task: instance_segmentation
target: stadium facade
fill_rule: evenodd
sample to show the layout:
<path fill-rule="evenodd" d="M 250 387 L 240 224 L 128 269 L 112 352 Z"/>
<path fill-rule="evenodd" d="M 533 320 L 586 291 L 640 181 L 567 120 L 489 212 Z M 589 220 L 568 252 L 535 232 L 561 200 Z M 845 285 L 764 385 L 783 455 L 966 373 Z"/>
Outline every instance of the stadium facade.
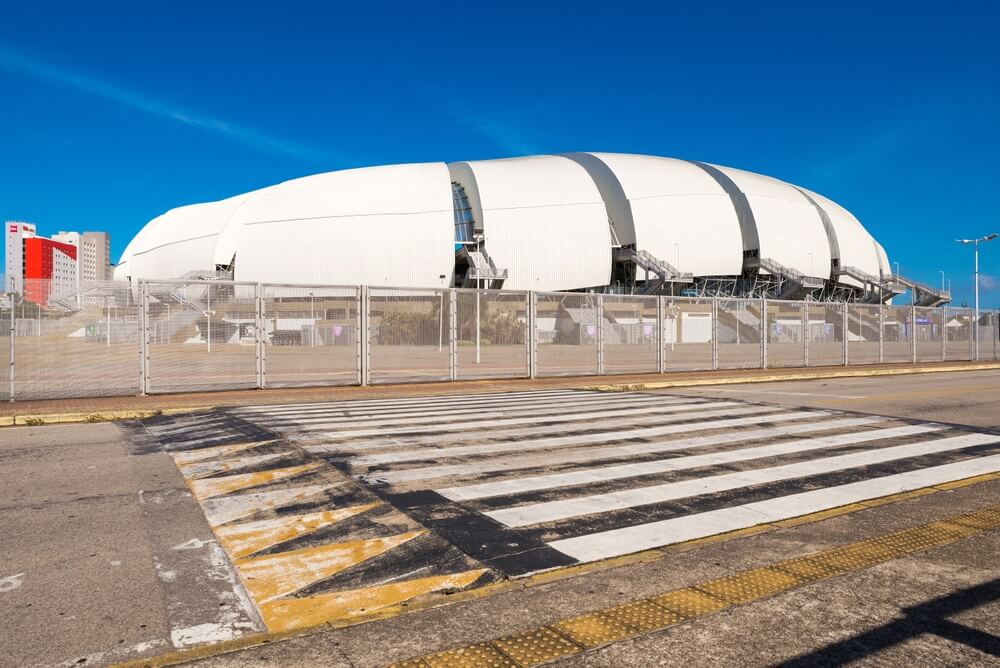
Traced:
<path fill-rule="evenodd" d="M 146 224 L 125 249 L 114 275 L 120 280 L 224 277 L 248 282 L 411 287 L 480 287 L 498 289 L 753 297 L 880 303 L 911 287 L 919 304 L 940 304 L 946 295 L 894 275 L 884 248 L 849 211 L 824 196 L 767 176 L 700 162 L 641 155 L 602 153 L 571 153 L 479 161 L 391 165 L 337 171 L 299 178 L 223 200 L 174 208 Z"/>

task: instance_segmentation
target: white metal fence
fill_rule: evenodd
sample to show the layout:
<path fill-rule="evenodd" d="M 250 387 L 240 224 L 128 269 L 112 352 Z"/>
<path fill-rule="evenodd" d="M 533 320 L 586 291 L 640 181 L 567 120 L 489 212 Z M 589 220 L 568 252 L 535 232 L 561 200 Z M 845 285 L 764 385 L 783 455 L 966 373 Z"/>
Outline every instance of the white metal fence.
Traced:
<path fill-rule="evenodd" d="M 998 311 L 982 311 L 977 323 L 972 309 L 804 302 L 429 288 L 425 289 L 260 284 L 200 280 L 147 282 L 134 286 L 110 282 L 89 284 L 66 295 L 50 284 L 29 281 L 23 295 L 9 295 L 0 305 L 0 399 L 19 400 L 276 387 L 292 387 L 571 375 L 589 375 L 727 369 L 818 366 L 976 359 L 976 333 L 980 360 L 998 360 Z"/>

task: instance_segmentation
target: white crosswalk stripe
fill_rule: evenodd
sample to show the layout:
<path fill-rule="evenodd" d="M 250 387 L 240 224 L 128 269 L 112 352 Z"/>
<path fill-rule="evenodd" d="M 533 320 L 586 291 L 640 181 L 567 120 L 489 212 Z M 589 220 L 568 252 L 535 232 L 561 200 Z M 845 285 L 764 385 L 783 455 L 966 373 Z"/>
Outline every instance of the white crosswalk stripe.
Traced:
<path fill-rule="evenodd" d="M 443 503 L 460 517 L 477 517 L 496 533 L 497 550 L 530 541 L 562 559 L 592 561 L 788 518 L 880 496 L 1000 470 L 1000 436 L 950 425 L 830 410 L 794 408 L 730 400 L 633 393 L 616 394 L 571 390 L 549 390 L 541 392 L 507 392 L 468 396 L 442 396 L 235 409 L 231 413 L 290 439 L 347 471 L 359 481 L 383 489 L 387 499 L 406 498 L 408 512 L 448 536 L 448 526 L 437 521 L 432 509 Z"/>

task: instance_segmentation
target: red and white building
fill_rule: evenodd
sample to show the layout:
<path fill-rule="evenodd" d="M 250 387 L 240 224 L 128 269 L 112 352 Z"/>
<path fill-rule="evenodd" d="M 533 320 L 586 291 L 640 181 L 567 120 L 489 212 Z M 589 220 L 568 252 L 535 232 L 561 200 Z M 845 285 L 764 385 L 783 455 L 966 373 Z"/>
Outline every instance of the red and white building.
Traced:
<path fill-rule="evenodd" d="M 22 294 L 25 300 L 47 306 L 50 296 L 71 294 L 79 290 L 80 274 L 78 263 L 78 245 L 38 236 L 34 224 L 9 220 L 5 225 L 5 255 L 7 276 L 5 290 Z"/>

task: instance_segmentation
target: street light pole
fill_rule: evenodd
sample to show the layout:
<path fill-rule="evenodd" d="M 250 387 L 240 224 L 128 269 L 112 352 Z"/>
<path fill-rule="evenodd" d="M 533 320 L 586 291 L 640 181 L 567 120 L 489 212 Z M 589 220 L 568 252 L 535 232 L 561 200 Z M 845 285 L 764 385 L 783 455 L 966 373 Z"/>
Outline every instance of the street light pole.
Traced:
<path fill-rule="evenodd" d="M 1000 234 L 996 233 L 992 233 L 980 238 L 970 239 L 956 239 L 955 241 L 965 245 L 972 244 L 974 247 L 974 279 L 975 297 L 974 336 L 975 348 L 974 359 L 979 361 L 979 278 L 978 247 L 980 242 L 984 243 L 997 238 Z"/>

